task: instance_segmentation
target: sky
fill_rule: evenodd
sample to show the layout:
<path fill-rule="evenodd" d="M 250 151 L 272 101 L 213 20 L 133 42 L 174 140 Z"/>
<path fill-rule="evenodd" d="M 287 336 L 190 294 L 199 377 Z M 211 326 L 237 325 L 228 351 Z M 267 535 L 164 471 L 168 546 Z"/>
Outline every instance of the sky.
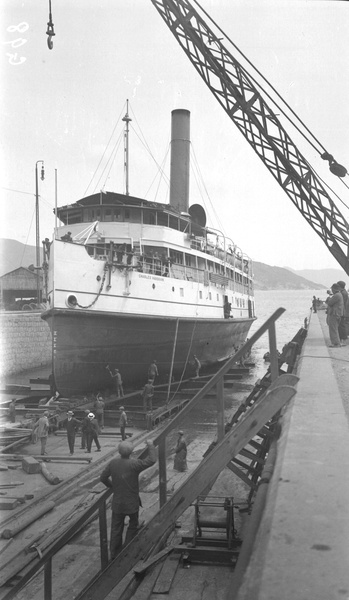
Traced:
<path fill-rule="evenodd" d="M 55 36 L 52 51 L 47 45 L 48 0 L 2 0 L 0 10 L 2 38 L 1 80 L 1 191 L 3 214 L 0 223 L 0 237 L 35 245 L 35 164 L 43 159 L 45 166 L 45 181 L 39 181 L 40 239 L 51 238 L 55 223 L 53 211 L 56 199 L 59 206 L 74 202 L 86 195 L 100 190 L 125 192 L 121 131 L 128 98 L 130 108 L 130 195 L 168 203 L 169 149 L 172 109 L 187 108 L 191 114 L 192 169 L 190 176 L 190 204 L 199 203 L 205 207 L 210 224 L 226 233 L 253 260 L 298 270 L 339 267 L 334 258 L 257 156 L 206 86 L 149 0 L 51 0 Z M 348 2 L 333 0 L 202 0 L 201 5 L 226 34 L 273 85 L 326 149 L 349 170 L 349 43 Z M 280 116 L 285 128 L 309 163 L 342 200 L 344 205 L 330 192 L 343 216 L 349 222 L 349 193 L 343 183 L 333 176 L 317 152 Z M 117 150 L 114 161 L 106 162 L 114 146 Z M 165 175 L 160 179 L 159 165 L 163 166 Z"/>

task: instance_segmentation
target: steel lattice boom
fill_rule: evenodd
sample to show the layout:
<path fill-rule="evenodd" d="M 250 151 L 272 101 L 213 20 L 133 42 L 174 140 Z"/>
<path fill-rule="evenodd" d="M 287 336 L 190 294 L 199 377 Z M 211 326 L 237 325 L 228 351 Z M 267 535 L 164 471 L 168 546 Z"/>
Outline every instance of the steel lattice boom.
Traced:
<path fill-rule="evenodd" d="M 188 0 L 151 0 L 196 69 L 218 101 L 297 208 L 326 245 L 343 269 L 349 276 L 349 228 L 348 224 L 307 162 L 292 141 L 274 113 L 265 102 L 246 71 L 225 47 L 217 36 L 208 26 Z"/>

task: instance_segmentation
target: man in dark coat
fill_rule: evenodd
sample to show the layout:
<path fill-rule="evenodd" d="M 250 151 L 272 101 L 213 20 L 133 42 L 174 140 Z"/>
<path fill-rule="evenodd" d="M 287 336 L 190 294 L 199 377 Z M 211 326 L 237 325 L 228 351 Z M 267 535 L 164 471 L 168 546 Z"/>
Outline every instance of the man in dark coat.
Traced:
<path fill-rule="evenodd" d="M 125 544 L 126 546 L 137 533 L 139 518 L 139 507 L 141 506 L 139 494 L 139 473 L 153 465 L 156 461 L 156 451 L 152 441 L 147 439 L 148 451 L 148 456 L 144 459 L 130 458 L 133 451 L 133 445 L 128 441 L 124 441 L 120 442 L 118 449 L 120 456 L 111 460 L 100 476 L 101 483 L 113 489 L 112 514 L 110 545 L 111 559 L 113 560 L 122 549 L 122 541 L 125 517 L 129 516 L 129 523 L 126 536 Z"/>
<path fill-rule="evenodd" d="M 126 438 L 126 427 L 128 423 L 127 419 L 127 415 L 123 406 L 121 406 L 119 410 L 120 410 L 120 414 L 119 423 L 122 440 L 125 440 Z"/>
<path fill-rule="evenodd" d="M 329 329 L 329 334 L 331 343 L 329 347 L 340 347 L 341 345 L 338 328 L 341 320 L 341 318 L 344 314 L 344 304 L 343 297 L 340 291 L 340 287 L 336 284 L 333 284 L 331 287 L 332 294 L 326 299 L 327 309 L 327 322 Z"/>
<path fill-rule="evenodd" d="M 86 427 L 86 433 L 87 453 L 91 453 L 92 441 L 94 441 L 97 447 L 97 452 L 101 452 L 101 448 L 98 437 L 99 429 L 97 420 L 93 413 L 88 413 L 88 421 Z"/>
<path fill-rule="evenodd" d="M 67 413 L 67 419 L 65 420 L 64 425 L 67 431 L 67 436 L 68 444 L 71 457 L 74 453 L 75 439 L 76 433 L 81 425 L 81 422 L 74 418 L 74 414 L 70 409 Z"/>
<path fill-rule="evenodd" d="M 85 409 L 85 416 L 83 417 L 81 431 L 81 449 L 85 449 L 86 448 L 87 440 L 87 430 L 89 427 L 89 420 L 88 416 L 90 412 L 90 410 L 89 409 Z"/>

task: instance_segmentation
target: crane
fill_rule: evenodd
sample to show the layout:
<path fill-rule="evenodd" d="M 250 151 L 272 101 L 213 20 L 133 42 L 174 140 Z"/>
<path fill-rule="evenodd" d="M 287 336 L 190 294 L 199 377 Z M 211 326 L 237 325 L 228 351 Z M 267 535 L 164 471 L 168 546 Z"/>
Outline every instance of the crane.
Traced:
<path fill-rule="evenodd" d="M 153 4 L 198 72 L 220 104 L 297 208 L 313 229 L 320 237 L 345 272 L 349 275 L 349 225 L 330 196 L 319 178 L 288 135 L 275 113 L 266 103 L 248 72 L 226 48 L 219 37 L 208 25 L 188 0 L 150 0 Z M 325 152 L 320 156 L 328 161 L 331 172 L 340 177 L 344 177 L 347 173 L 346 169 L 335 161 L 331 153 Z"/>

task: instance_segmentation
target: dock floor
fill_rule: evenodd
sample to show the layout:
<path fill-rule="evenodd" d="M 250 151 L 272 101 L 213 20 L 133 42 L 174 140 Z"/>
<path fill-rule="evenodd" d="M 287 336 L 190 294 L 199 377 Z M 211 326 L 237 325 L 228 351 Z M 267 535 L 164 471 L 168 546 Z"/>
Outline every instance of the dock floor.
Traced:
<path fill-rule="evenodd" d="M 237 600 L 324 600 L 349 598 L 349 431 L 348 423 L 349 407 L 349 339 L 346 346 L 338 348 L 330 348 L 325 312 L 321 311 L 312 315 L 308 336 L 304 344 L 297 374 L 300 378 L 296 395 L 292 405 L 285 415 L 283 432 L 278 444 L 278 456 L 254 550 L 241 587 L 237 596 Z"/>

